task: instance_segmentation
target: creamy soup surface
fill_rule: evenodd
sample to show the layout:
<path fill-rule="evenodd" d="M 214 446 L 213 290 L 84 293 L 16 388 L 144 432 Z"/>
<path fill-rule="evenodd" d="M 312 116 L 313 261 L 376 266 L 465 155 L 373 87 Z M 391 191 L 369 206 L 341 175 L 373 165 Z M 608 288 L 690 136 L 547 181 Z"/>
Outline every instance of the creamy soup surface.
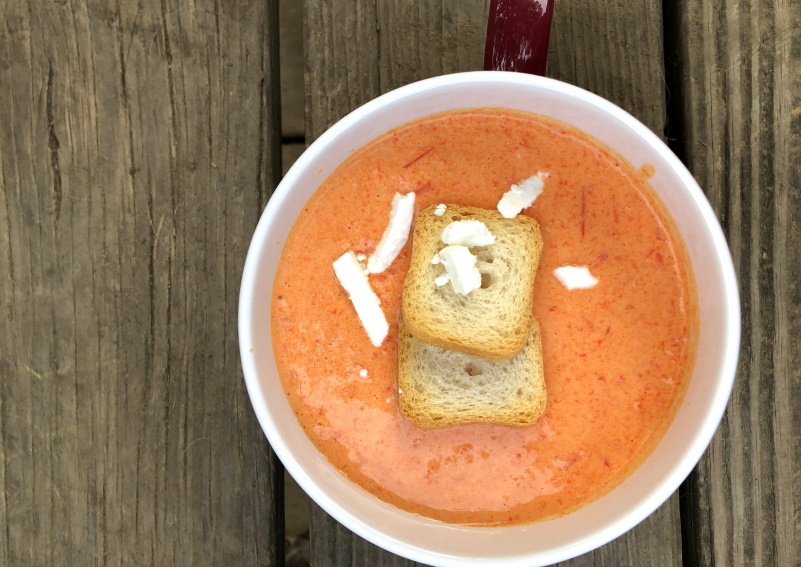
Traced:
<path fill-rule="evenodd" d="M 638 171 L 579 130 L 541 117 L 500 109 L 476 109 L 433 116 L 395 129 L 357 151 L 327 177 L 300 214 L 284 246 L 272 297 L 273 347 L 282 384 L 296 417 L 310 439 L 334 466 L 360 487 L 398 508 L 446 522 L 481 525 L 505 525 L 533 522 L 571 512 L 618 485 L 654 448 L 674 414 L 690 380 L 697 330 L 697 310 L 684 245 L 646 181 L 654 169 L 643 163 Z M 482 424 L 421 431 L 400 415 L 397 402 L 396 335 L 403 281 L 408 268 L 411 240 L 386 272 L 369 277 L 391 326 L 389 335 L 380 348 L 372 346 L 348 298 L 335 277 L 331 263 L 349 249 L 368 256 L 382 237 L 394 193 L 416 192 L 416 211 L 435 203 L 455 203 L 493 209 L 508 187 L 539 172 L 548 172 L 543 194 L 524 213 L 538 220 L 545 242 L 534 290 L 534 313 L 541 326 L 548 401 L 545 414 L 533 427 L 515 428 Z M 552 273 L 561 265 L 586 265 L 600 282 L 591 289 L 567 291 Z"/>

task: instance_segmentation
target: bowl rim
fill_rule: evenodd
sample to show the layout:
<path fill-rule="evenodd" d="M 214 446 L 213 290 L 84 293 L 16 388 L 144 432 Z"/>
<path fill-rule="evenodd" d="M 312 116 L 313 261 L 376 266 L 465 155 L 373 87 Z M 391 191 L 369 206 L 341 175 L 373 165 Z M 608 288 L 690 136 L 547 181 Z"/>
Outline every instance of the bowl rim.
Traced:
<path fill-rule="evenodd" d="M 272 195 L 262 213 L 249 247 L 241 280 L 238 313 L 239 344 L 245 383 L 255 414 L 270 444 L 286 469 L 314 501 L 336 520 L 361 537 L 393 553 L 418 562 L 447 566 L 489 562 L 519 567 L 558 562 L 589 552 L 624 534 L 656 510 L 680 485 L 696 465 L 711 442 L 728 404 L 737 370 L 741 335 L 741 318 L 739 292 L 733 261 L 722 229 L 713 210 L 693 176 L 663 141 L 637 119 L 613 103 L 579 87 L 549 78 L 510 72 L 474 71 L 439 76 L 419 81 L 385 93 L 347 114 L 312 143 L 289 170 Z M 474 558 L 444 554 L 419 547 L 381 532 L 352 515 L 344 506 L 327 495 L 299 465 L 268 410 L 254 360 L 247 350 L 252 343 L 252 307 L 256 290 L 254 285 L 269 228 L 276 219 L 281 206 L 299 177 L 312 161 L 342 134 L 385 106 L 408 97 L 443 87 L 463 86 L 475 83 L 522 86 L 547 90 L 564 96 L 576 98 L 621 121 L 664 159 L 686 187 L 706 226 L 719 260 L 723 283 L 723 300 L 727 316 L 724 345 L 713 402 L 705 410 L 701 426 L 692 437 L 691 442 L 667 474 L 649 491 L 648 496 L 588 537 L 571 545 L 548 551 L 538 551 L 523 555 Z"/>

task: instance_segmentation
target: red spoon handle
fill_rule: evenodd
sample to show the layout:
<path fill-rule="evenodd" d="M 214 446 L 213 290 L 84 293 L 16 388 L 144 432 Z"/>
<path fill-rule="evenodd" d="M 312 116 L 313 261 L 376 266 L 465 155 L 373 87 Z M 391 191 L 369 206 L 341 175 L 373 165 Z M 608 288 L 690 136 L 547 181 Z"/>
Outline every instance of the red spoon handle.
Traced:
<path fill-rule="evenodd" d="M 493 0 L 490 7 L 484 64 L 484 70 L 514 71 L 544 76 L 546 66 L 548 46 L 554 0 Z"/>

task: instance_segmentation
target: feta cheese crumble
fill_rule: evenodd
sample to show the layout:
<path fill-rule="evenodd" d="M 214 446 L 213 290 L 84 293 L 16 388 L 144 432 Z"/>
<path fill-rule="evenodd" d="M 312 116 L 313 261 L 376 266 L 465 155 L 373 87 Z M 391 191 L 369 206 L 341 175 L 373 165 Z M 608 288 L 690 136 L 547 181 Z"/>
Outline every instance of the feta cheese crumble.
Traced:
<path fill-rule="evenodd" d="M 563 285 L 567 290 L 580 289 L 587 289 L 593 287 L 598 283 L 598 279 L 591 274 L 588 266 L 577 266 L 565 265 L 554 270 L 554 275 Z"/>
<path fill-rule="evenodd" d="M 502 197 L 497 206 L 498 211 L 506 218 L 513 218 L 524 209 L 530 207 L 542 192 L 544 184 L 543 180 L 544 174 L 540 173 L 522 181 L 518 184 L 513 184 L 509 190 Z"/>

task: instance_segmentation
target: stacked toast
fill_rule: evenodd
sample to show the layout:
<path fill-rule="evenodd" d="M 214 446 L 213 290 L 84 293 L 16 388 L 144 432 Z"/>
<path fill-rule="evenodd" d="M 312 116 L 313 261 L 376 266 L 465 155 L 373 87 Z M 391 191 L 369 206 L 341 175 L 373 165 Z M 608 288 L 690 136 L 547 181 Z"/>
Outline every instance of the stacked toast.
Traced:
<path fill-rule="evenodd" d="M 402 414 L 421 428 L 430 428 L 475 423 L 526 426 L 535 423 L 545 410 L 546 399 L 540 328 L 532 313 L 533 287 L 542 248 L 542 239 L 537 221 L 522 214 L 507 219 L 497 211 L 457 205 L 432 205 L 420 213 L 414 227 L 410 267 L 404 285 L 398 337 L 398 370 L 399 404 Z M 462 280 L 473 283 L 465 288 Z"/>

